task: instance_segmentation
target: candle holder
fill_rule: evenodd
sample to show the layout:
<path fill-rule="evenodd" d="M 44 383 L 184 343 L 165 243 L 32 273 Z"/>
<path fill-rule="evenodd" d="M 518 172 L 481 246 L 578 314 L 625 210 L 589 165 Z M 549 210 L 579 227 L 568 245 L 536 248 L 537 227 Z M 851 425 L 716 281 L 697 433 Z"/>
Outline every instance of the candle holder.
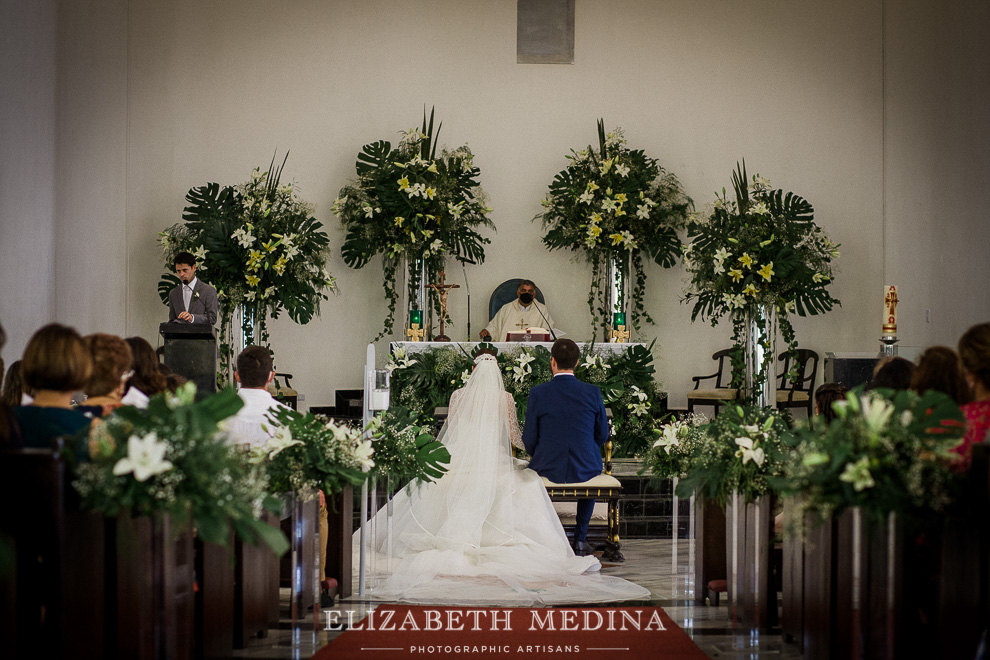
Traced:
<path fill-rule="evenodd" d="M 425 330 L 422 326 L 422 322 L 423 314 L 422 310 L 414 309 L 409 312 L 410 322 L 408 327 L 405 331 L 405 335 L 409 341 L 418 342 L 425 340 Z"/>
<path fill-rule="evenodd" d="M 614 316 L 615 322 L 614 329 L 611 330 L 609 339 L 610 343 L 625 343 L 630 339 L 631 333 L 626 329 L 624 313 L 616 313 Z"/>
<path fill-rule="evenodd" d="M 898 351 L 896 344 L 899 340 L 895 335 L 885 335 L 880 338 L 881 346 L 880 357 L 897 357 Z"/>

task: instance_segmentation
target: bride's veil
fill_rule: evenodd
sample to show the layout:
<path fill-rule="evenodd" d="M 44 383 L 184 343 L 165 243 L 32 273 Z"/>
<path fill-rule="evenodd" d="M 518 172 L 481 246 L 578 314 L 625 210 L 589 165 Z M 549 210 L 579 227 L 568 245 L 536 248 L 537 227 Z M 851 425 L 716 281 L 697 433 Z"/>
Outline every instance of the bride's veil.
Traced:
<path fill-rule="evenodd" d="M 512 465 L 509 436 L 508 407 L 500 370 L 494 356 L 485 354 L 477 357 L 475 368 L 465 387 L 454 394 L 450 402 L 449 415 L 438 437 L 452 455 L 447 474 L 437 483 L 416 490 L 409 496 L 414 506 L 408 511 L 416 525 L 399 533 L 398 551 L 449 550 L 468 551 L 483 546 L 493 546 L 508 542 L 512 538 L 513 512 L 511 505 Z"/>
<path fill-rule="evenodd" d="M 375 557 L 370 598 L 418 603 L 455 603 L 475 605 L 517 605 L 607 602 L 649 597 L 649 591 L 621 579 L 598 575 L 599 563 L 594 557 L 575 557 L 539 476 L 510 455 L 509 417 L 516 409 L 506 394 L 495 356 L 483 354 L 475 360 L 475 370 L 465 386 L 451 397 L 448 419 L 438 437 L 452 455 L 447 473 L 437 481 L 401 490 L 394 497 L 394 514 L 389 522 L 384 506 L 375 516 L 376 527 L 392 529 L 389 535 L 375 535 L 370 544 Z"/>

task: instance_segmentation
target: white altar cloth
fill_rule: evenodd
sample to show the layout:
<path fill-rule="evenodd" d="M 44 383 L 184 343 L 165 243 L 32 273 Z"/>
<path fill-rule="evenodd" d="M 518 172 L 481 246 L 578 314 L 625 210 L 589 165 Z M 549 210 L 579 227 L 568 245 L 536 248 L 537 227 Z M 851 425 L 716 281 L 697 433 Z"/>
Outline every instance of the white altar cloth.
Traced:
<path fill-rule="evenodd" d="M 480 342 L 424 342 L 399 341 L 390 343 L 390 352 L 394 354 L 397 349 L 404 349 L 407 355 L 433 348 L 451 348 L 455 350 L 459 347 L 469 355 Z M 614 354 L 623 353 L 631 347 L 637 345 L 646 347 L 646 344 L 638 343 L 595 343 L 594 348 L 595 353 L 610 353 Z M 500 352 L 521 347 L 532 347 L 541 346 L 550 351 L 553 342 L 491 342 Z M 577 342 L 578 347 L 583 352 L 590 342 Z"/>

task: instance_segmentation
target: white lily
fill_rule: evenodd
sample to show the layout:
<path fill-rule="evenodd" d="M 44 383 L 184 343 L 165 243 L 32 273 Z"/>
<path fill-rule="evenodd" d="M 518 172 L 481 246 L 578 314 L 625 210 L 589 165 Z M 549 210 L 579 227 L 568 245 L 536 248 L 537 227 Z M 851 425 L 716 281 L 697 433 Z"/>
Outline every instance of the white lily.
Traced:
<path fill-rule="evenodd" d="M 765 454 L 763 449 L 759 447 L 754 448 L 754 442 L 751 438 L 737 437 L 734 442 L 740 447 L 735 456 L 741 457 L 744 465 L 751 460 L 758 466 L 762 466 L 765 459 Z"/>
<path fill-rule="evenodd" d="M 113 468 L 113 474 L 118 476 L 132 472 L 136 480 L 142 482 L 153 476 L 172 469 L 173 464 L 164 458 L 168 448 L 166 443 L 159 441 L 154 431 L 142 437 L 131 435 L 128 440 L 128 453 L 126 457 L 120 459 Z"/>
<path fill-rule="evenodd" d="M 872 433 L 879 434 L 885 429 L 890 418 L 894 411 L 894 406 L 882 398 L 871 396 L 864 396 L 861 400 L 861 404 L 863 416 L 868 428 Z"/>
<path fill-rule="evenodd" d="M 287 427 L 279 426 L 274 433 L 268 440 L 265 445 L 265 449 L 270 459 L 289 447 L 296 445 L 302 445 L 301 441 L 293 439 L 291 432 Z"/>
<path fill-rule="evenodd" d="M 673 447 L 680 447 L 679 434 L 679 423 L 667 424 L 662 429 L 661 437 L 654 443 L 653 447 L 662 447 L 669 455 Z"/>

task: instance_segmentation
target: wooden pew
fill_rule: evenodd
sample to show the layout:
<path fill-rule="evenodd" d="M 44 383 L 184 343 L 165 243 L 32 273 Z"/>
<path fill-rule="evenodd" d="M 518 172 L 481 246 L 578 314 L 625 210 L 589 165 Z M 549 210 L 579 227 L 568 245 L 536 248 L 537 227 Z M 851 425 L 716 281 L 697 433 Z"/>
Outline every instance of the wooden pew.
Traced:
<path fill-rule="evenodd" d="M 109 651 L 105 634 L 103 576 L 103 520 L 101 516 L 79 513 L 78 500 L 70 484 L 67 470 L 58 450 L 23 449 L 0 451 L 0 497 L 5 504 L 0 510 L 0 543 L 4 543 L 13 573 L 0 575 L 0 609 L 5 613 L 0 619 L 0 656 L 12 658 L 66 657 L 83 658 L 104 658 Z"/>

